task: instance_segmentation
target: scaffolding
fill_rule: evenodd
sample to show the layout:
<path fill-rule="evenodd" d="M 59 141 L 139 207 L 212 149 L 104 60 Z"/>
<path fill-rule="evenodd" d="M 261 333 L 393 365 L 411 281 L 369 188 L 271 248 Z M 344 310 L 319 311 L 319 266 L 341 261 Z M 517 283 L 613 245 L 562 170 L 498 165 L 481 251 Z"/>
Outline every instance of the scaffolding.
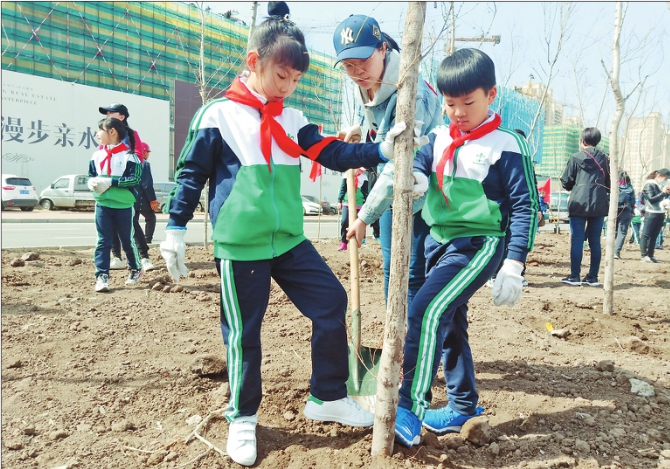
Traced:
<path fill-rule="evenodd" d="M 205 17 L 204 58 L 207 87 L 226 88 L 243 68 L 249 27 L 241 22 L 209 11 L 202 11 L 193 4 L 178 2 L 2 2 L 2 69 L 159 99 L 174 101 L 174 80 L 197 83 L 200 71 L 201 13 Z M 286 103 L 303 111 L 309 121 L 324 125 L 325 133 L 335 133 L 340 123 L 341 106 L 340 99 L 341 75 L 333 68 L 334 60 L 325 54 L 310 51 L 310 68 Z"/>

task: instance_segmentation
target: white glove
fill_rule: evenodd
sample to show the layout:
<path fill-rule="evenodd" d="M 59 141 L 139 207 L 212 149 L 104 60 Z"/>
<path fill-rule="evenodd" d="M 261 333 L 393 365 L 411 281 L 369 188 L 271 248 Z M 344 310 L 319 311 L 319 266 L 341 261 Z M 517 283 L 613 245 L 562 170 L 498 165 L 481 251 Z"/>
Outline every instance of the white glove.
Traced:
<path fill-rule="evenodd" d="M 111 178 L 106 178 L 96 177 L 89 179 L 89 188 L 92 183 L 93 189 L 99 194 L 101 194 L 108 190 L 111 185 Z M 91 179 L 94 181 L 91 183 Z"/>
<path fill-rule="evenodd" d="M 413 174 L 414 179 L 414 183 L 412 189 L 412 195 L 415 200 L 420 198 L 424 195 L 428 188 L 429 182 L 427 177 L 422 172 L 418 171 L 414 171 Z"/>
<path fill-rule="evenodd" d="M 89 190 L 94 191 L 97 186 L 98 182 L 98 178 L 97 177 L 93 177 L 88 179 L 87 184 Z"/>
<path fill-rule="evenodd" d="M 343 130 L 339 132 L 338 136 L 341 136 L 341 138 L 344 142 L 348 142 L 355 143 L 362 141 L 362 131 L 360 125 L 357 124 L 349 128 Z"/>
<path fill-rule="evenodd" d="M 424 123 L 423 121 L 415 121 L 414 132 L 414 139 L 415 149 L 429 143 L 429 139 L 427 135 L 421 135 L 422 131 L 422 127 Z"/>
<path fill-rule="evenodd" d="M 523 278 L 521 275 L 524 266 L 520 263 L 510 259 L 506 259 L 496 277 L 493 289 L 491 293 L 494 299 L 494 305 L 499 306 L 506 304 L 512 307 L 516 304 L 521 295 L 523 283 Z"/>
<path fill-rule="evenodd" d="M 382 154 L 387 160 L 392 161 L 394 156 L 393 150 L 395 138 L 406 129 L 406 124 L 403 120 L 395 124 L 387 133 L 384 141 L 380 145 L 380 150 Z"/>
<path fill-rule="evenodd" d="M 160 252 L 166 263 L 167 269 L 171 277 L 178 283 L 181 275 L 187 279 L 188 273 L 188 269 L 185 265 L 185 244 L 183 239 L 187 229 L 166 229 L 166 239 L 160 243 Z"/>

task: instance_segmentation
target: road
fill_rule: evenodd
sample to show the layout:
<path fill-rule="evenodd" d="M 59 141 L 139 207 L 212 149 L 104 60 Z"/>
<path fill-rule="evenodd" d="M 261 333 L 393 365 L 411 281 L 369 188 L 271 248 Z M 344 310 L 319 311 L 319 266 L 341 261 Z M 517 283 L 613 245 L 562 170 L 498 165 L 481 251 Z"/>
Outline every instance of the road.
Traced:
<path fill-rule="evenodd" d="M 91 212 L 88 219 L 79 218 L 61 220 L 57 217 L 46 219 L 31 219 L 29 214 L 21 212 L 15 212 L 23 215 L 17 219 L 5 220 L 5 215 L 10 212 L 3 212 L 2 235 L 2 248 L 35 248 L 58 247 L 94 247 L 97 241 L 97 235 Z M 305 217 L 305 234 L 309 239 L 326 238 L 333 238 L 339 236 L 339 223 L 335 216 L 321 218 L 320 230 L 317 217 Z M 185 240 L 187 244 L 202 244 L 204 225 L 201 218 L 189 222 Z M 164 232 L 167 221 L 158 219 L 153 243 L 160 243 L 164 238 Z M 211 224 L 208 224 L 208 232 L 211 237 Z"/>
<path fill-rule="evenodd" d="M 10 210 L 2 212 L 2 249 L 62 247 L 81 248 L 94 247 L 97 241 L 97 236 L 92 212 L 50 212 L 38 210 L 31 212 L 24 212 Z M 340 236 L 339 216 L 323 216 L 319 225 L 317 216 L 305 216 L 304 221 L 304 230 L 308 239 L 313 240 L 327 238 L 335 238 Z M 204 224 L 202 214 L 198 214 L 188 225 L 188 230 L 185 236 L 186 244 L 202 244 Z M 159 213 L 153 244 L 160 243 L 164 238 L 164 232 L 167 222 L 167 216 Z M 553 231 L 556 226 L 552 223 L 547 223 L 540 231 Z M 566 223 L 559 225 L 561 231 L 569 232 L 569 227 Z M 367 236 L 372 238 L 372 230 L 369 226 Z M 211 224 L 208 224 L 208 233 L 211 238 Z"/>

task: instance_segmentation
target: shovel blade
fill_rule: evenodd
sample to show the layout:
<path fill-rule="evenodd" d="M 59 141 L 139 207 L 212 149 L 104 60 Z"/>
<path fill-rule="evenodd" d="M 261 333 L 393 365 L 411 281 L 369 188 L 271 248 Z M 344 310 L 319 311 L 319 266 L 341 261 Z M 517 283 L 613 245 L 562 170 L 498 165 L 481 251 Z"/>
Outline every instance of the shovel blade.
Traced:
<path fill-rule="evenodd" d="M 349 346 L 349 377 L 346 383 L 349 396 L 372 396 L 376 395 L 377 383 L 377 378 L 381 356 L 381 349 L 371 348 L 373 347 L 360 346 L 357 351 L 355 347 Z"/>

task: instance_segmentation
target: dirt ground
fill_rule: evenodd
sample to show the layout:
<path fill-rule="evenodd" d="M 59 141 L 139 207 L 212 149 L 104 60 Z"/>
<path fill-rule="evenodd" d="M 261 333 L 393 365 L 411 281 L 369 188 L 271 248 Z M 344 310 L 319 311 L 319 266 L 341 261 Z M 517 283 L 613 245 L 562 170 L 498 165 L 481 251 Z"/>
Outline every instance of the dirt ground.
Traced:
<path fill-rule="evenodd" d="M 669 468 L 670 460 L 670 249 L 656 253 L 662 264 L 640 264 L 638 249 L 629 246 L 616 264 L 615 316 L 602 314 L 602 288 L 566 286 L 559 281 L 569 273 L 569 235 L 542 232 L 530 257 L 527 278 L 530 285 L 515 308 L 493 306 L 488 287 L 483 287 L 470 302 L 470 333 L 480 395 L 487 416 L 479 424 L 486 434 L 483 441 L 454 434 L 438 437 L 424 431 L 422 445 L 408 450 L 396 445 L 392 459 L 370 457 L 372 430 L 307 421 L 301 413 L 309 391 L 311 326 L 274 284 L 263 330 L 264 397 L 259 412 L 257 468 L 414 468 Z M 9 468 L 141 468 L 153 465 L 164 468 L 219 468 L 240 467 L 196 438 L 184 443 L 201 419 L 224 407 L 228 393 L 224 348 L 219 327 L 218 278 L 210 255 L 200 247 L 187 248 L 190 276 L 178 286 L 170 283 L 156 247 L 150 252 L 159 269 L 146 273 L 140 285 L 124 287 L 125 271 L 112 271 L 112 293 L 96 294 L 93 289 L 93 250 L 36 250 L 39 258 L 17 267 L 10 263 L 28 252 L 2 250 L 2 466 Z M 363 342 L 375 346 L 381 345 L 385 312 L 382 292 L 381 253 L 378 243 L 371 239 L 361 251 Z M 349 254 L 338 251 L 335 239 L 315 244 L 348 291 Z M 228 424 L 215 415 L 198 432 L 208 443 L 225 450 Z M 655 396 L 644 397 L 631 393 L 631 378 L 650 384 Z M 433 406 L 445 405 L 444 381 L 439 374 L 433 389 Z M 547 323 L 561 336 L 549 335 Z"/>

